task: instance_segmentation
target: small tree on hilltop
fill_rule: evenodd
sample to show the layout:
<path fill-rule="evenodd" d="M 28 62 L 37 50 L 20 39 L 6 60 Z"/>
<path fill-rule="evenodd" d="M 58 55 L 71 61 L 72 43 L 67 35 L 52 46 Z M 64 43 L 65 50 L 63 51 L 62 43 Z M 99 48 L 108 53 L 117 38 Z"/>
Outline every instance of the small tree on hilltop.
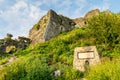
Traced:
<path fill-rule="evenodd" d="M 10 39 L 14 36 L 11 34 L 7 33 L 7 34 L 6 38 L 3 39 L 7 42 L 12 40 Z"/>

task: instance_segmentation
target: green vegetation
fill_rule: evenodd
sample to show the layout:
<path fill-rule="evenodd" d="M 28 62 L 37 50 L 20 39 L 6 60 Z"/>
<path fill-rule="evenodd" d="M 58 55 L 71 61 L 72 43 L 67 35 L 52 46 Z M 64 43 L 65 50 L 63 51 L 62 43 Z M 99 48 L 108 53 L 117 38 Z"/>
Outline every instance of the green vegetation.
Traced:
<path fill-rule="evenodd" d="M 107 49 L 111 49 L 111 48 L 116 46 L 116 45 L 120 43 L 120 16 L 115 14 L 110 14 L 102 13 L 97 16 L 94 16 L 94 17 L 89 20 L 91 21 L 88 21 L 89 26 L 88 24 L 88 26 L 91 32 L 90 32 L 93 37 L 95 37 L 96 41 L 96 43 L 100 44 L 104 44 L 107 48 Z"/>
<path fill-rule="evenodd" d="M 116 61 L 116 57 L 119 61 L 120 55 L 120 31 L 119 27 L 120 23 L 120 15 L 118 14 L 106 14 L 102 13 L 99 15 L 94 17 L 88 21 L 88 25 L 87 28 L 76 28 L 73 30 L 69 32 L 65 32 L 50 40 L 44 43 L 39 44 L 34 47 L 33 46 L 29 46 L 29 47 L 23 50 L 19 50 L 13 54 L 19 58 L 19 59 L 15 61 L 9 66 L 7 66 L 0 70 L 0 80 L 79 80 L 84 77 L 88 79 L 89 80 L 119 80 L 120 70 L 119 64 L 120 62 L 118 61 Z M 104 60 L 101 64 L 97 66 L 93 66 L 87 73 L 83 73 L 79 71 L 73 69 L 73 57 L 74 49 L 75 47 L 88 46 L 93 46 L 91 45 L 96 45 L 99 53 L 101 57 L 106 57 L 109 59 L 110 57 L 110 60 Z M 63 72 L 64 73 L 60 76 L 54 77 L 53 72 L 56 70 L 62 70 Z M 4 56 L 0 56 L 1 58 L 0 63 L 5 57 Z M 114 60 L 110 61 L 112 57 L 113 59 Z"/>
<path fill-rule="evenodd" d="M 73 60 L 73 56 L 74 48 L 78 46 L 85 46 L 86 44 L 85 44 L 81 42 L 85 42 L 79 38 L 81 37 L 81 39 L 83 34 L 84 36 L 86 32 L 87 31 L 83 29 L 85 28 L 81 29 L 76 29 L 70 32 L 60 34 L 59 36 L 55 38 L 50 40 L 50 41 L 36 45 L 34 48 L 30 47 L 24 50 L 19 50 L 15 53 L 13 54 L 15 55 L 20 59 L 11 64 L 11 66 L 6 67 L 2 70 L 0 72 L 1 77 L 0 78 L 3 80 L 7 79 L 7 80 L 11 79 L 15 79 L 20 80 L 20 79 L 24 80 L 39 80 L 47 79 L 45 80 L 52 79 L 59 80 L 63 79 L 67 80 L 67 79 L 71 80 L 78 79 L 82 77 L 83 77 L 83 73 L 79 72 L 80 71 L 75 70 L 72 68 Z M 64 72 L 62 76 L 60 77 L 55 77 L 53 76 L 53 72 L 58 69 L 62 70 Z M 87 43 L 87 44 L 88 45 L 92 44 L 91 43 Z M 85 38 L 87 39 L 87 37 L 82 37 Z M 89 40 L 85 41 L 86 42 Z"/>
<path fill-rule="evenodd" d="M 120 79 L 120 75 L 119 77 L 120 73 L 120 65 L 119 67 L 120 61 L 115 61 L 111 62 L 107 61 L 109 62 L 106 61 L 106 62 L 99 65 L 95 66 L 90 70 L 89 74 L 87 74 L 87 76 L 88 80 L 119 80 Z"/>
<path fill-rule="evenodd" d="M 2 59 L 0 62 L 0 65 L 2 65 L 8 62 L 7 58 L 4 58 L 6 59 Z"/>
<path fill-rule="evenodd" d="M 35 27 L 38 31 L 40 28 L 40 24 L 38 22 L 36 25 L 35 23 Z"/>
<path fill-rule="evenodd" d="M 103 56 L 114 57 L 112 56 L 117 54 L 111 54 L 116 51 L 118 51 L 113 49 L 119 48 L 120 50 L 120 15 L 116 14 L 110 14 L 102 13 L 97 16 L 95 16 L 88 21 L 88 26 L 90 35 L 93 37 L 94 37 L 95 41 L 96 44 L 98 45 L 102 45 L 104 46 L 105 52 L 103 55 Z"/>

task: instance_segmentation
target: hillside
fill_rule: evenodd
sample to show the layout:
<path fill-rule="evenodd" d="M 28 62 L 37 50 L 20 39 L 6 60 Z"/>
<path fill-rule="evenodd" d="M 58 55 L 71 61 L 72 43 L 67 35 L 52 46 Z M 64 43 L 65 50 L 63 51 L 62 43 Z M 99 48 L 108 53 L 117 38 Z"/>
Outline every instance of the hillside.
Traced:
<path fill-rule="evenodd" d="M 120 67 L 118 66 L 120 63 L 120 18 L 120 14 L 117 14 L 101 12 L 99 15 L 96 15 L 87 20 L 87 24 L 85 27 L 79 28 L 75 28 L 71 31 L 63 32 L 55 37 L 45 42 L 37 44 L 37 45 L 33 47 L 32 45 L 29 46 L 25 49 L 18 50 L 15 52 L 11 54 L 5 54 L 1 56 L 0 57 L 0 65 L 3 65 L 3 68 L 0 68 L 0 80 L 82 80 L 80 79 L 85 78 L 88 80 L 119 80 L 120 76 Z M 89 70 L 85 72 L 81 72 L 77 70 L 73 69 L 73 59 L 74 49 L 77 47 L 82 47 L 85 46 L 97 46 L 98 51 L 101 59 L 101 64 L 94 66 Z M 10 65 L 5 65 L 8 61 L 9 58 L 14 55 L 17 59 L 13 61 Z M 57 70 L 60 70 L 64 73 L 60 76 L 55 77 L 53 73 Z"/>

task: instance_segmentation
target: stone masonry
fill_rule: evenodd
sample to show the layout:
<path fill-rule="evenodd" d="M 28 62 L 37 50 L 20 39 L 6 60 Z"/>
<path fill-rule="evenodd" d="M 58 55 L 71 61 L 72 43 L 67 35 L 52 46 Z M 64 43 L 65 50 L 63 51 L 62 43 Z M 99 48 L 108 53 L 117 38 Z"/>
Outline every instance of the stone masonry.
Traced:
<path fill-rule="evenodd" d="M 94 16 L 99 14 L 100 13 L 99 9 L 96 9 L 92 10 L 86 13 L 84 17 L 76 18 L 72 20 L 76 23 L 75 27 L 82 28 L 80 27 L 85 27 L 87 24 L 87 20 Z"/>
<path fill-rule="evenodd" d="M 100 63 L 100 60 L 98 52 L 96 48 L 96 46 L 90 46 L 86 47 L 79 47 L 75 48 L 74 53 L 73 67 L 78 70 L 82 71 L 83 73 L 85 70 L 85 66 L 86 64 L 90 67 L 94 65 L 98 65 L 96 64 Z"/>
<path fill-rule="evenodd" d="M 52 38 L 53 38 L 62 32 L 68 31 L 73 29 L 77 27 L 79 28 L 84 27 L 85 27 L 89 24 L 87 23 L 89 19 L 96 15 L 99 15 L 100 13 L 99 9 L 95 9 L 93 10 L 92 10 L 86 13 L 84 17 L 77 18 L 73 19 L 71 19 L 62 15 L 57 14 L 55 11 L 51 10 L 47 11 L 49 12 L 39 20 L 38 23 L 37 23 L 30 29 L 29 33 L 29 37 L 32 41 L 32 44 L 35 45 L 35 44 L 44 42 L 50 40 Z M 105 10 L 105 13 L 109 13 L 111 12 L 107 10 L 106 12 Z"/>
<path fill-rule="evenodd" d="M 29 37 L 32 41 L 32 44 L 35 44 L 47 41 L 48 40 L 49 40 L 62 32 L 68 31 L 71 30 L 75 27 L 75 23 L 70 19 L 64 16 L 60 15 L 59 15 L 55 12 L 53 10 L 49 10 L 47 14 L 48 15 L 43 16 L 37 24 L 31 29 L 29 33 Z"/>

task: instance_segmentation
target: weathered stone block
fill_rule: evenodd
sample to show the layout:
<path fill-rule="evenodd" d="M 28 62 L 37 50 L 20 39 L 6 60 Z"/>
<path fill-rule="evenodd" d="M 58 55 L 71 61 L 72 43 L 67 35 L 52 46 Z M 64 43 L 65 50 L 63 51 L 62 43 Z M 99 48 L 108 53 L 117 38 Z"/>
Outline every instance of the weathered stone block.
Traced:
<path fill-rule="evenodd" d="M 16 47 L 14 46 L 7 46 L 6 49 L 6 53 L 8 53 L 12 52 L 16 50 Z"/>
<path fill-rule="evenodd" d="M 90 46 L 86 47 L 79 47 L 75 48 L 74 52 L 74 56 L 73 65 L 74 68 L 84 72 L 87 64 L 89 67 L 90 67 L 99 63 L 100 61 L 99 55 L 97 50 L 96 47 L 97 46 Z"/>

